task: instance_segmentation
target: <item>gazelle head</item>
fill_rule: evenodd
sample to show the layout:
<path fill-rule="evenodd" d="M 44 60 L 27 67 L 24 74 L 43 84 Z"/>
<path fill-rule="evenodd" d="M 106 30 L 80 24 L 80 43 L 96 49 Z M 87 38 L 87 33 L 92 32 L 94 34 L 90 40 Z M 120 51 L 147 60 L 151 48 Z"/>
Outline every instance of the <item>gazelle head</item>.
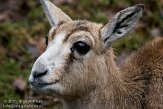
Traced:
<path fill-rule="evenodd" d="M 86 90 L 89 85 L 94 84 L 106 82 L 108 81 L 108 77 L 114 68 L 115 64 L 114 63 L 114 57 L 113 52 L 111 47 L 111 43 L 119 38 L 120 38 L 127 34 L 134 26 L 139 20 L 143 13 L 143 5 L 139 4 L 125 9 L 119 12 L 105 25 L 95 23 L 84 20 L 73 20 L 67 15 L 54 5 L 48 0 L 41 0 L 42 5 L 46 15 L 52 27 L 48 35 L 47 42 L 48 42 L 46 51 L 37 59 L 33 66 L 29 80 L 33 89 L 48 93 L 52 92 L 60 96 L 64 96 L 66 95 L 70 97 L 79 96 L 91 90 Z"/>

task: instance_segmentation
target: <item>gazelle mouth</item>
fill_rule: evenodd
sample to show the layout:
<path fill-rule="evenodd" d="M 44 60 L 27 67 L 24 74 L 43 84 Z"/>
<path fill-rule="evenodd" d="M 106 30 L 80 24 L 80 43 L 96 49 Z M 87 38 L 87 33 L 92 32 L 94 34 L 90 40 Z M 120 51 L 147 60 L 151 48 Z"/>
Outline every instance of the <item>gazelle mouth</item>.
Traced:
<path fill-rule="evenodd" d="M 30 82 L 31 85 L 35 87 L 43 87 L 54 84 L 55 83 L 42 83 L 34 82 Z"/>

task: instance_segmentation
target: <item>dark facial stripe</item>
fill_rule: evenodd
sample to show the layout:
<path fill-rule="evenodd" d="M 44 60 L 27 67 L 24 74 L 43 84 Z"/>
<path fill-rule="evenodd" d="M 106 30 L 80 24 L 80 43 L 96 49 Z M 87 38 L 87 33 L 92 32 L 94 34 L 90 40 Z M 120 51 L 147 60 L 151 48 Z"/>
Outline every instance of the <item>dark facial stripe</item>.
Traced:
<path fill-rule="evenodd" d="M 74 54 L 71 53 L 67 54 L 67 57 L 64 69 L 65 72 L 69 72 L 69 69 L 73 62 L 73 55 Z"/>
<path fill-rule="evenodd" d="M 77 26 L 82 26 L 86 25 L 86 21 L 81 21 L 77 23 L 76 26 L 79 27 Z"/>
<path fill-rule="evenodd" d="M 79 31 L 84 31 L 89 32 L 89 31 L 88 27 L 82 26 L 78 26 L 80 27 L 77 27 L 70 31 L 67 35 L 64 40 L 65 43 L 73 33 Z"/>
<path fill-rule="evenodd" d="M 51 36 L 51 39 L 54 39 L 54 37 L 56 34 L 57 27 L 53 32 Z M 64 24 L 66 22 L 62 21 L 56 26 L 58 27 Z"/>
<path fill-rule="evenodd" d="M 55 34 L 56 36 L 56 30 L 58 29 L 55 29 L 52 34 L 51 37 L 51 39 L 54 39 Z"/>

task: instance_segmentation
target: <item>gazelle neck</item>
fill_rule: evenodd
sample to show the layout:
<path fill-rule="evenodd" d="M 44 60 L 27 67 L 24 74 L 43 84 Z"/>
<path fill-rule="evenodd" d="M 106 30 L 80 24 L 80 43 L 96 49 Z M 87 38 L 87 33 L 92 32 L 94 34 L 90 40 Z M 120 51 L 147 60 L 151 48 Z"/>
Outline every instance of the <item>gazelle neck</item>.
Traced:
<path fill-rule="evenodd" d="M 105 76 L 108 78 L 106 82 L 106 80 L 100 80 L 103 81 L 102 84 L 95 85 L 99 87 L 94 90 L 94 91 L 86 95 L 76 99 L 70 100 L 62 100 L 64 107 L 64 109 L 140 109 L 141 106 L 138 106 L 136 105 L 141 103 L 138 103 L 140 99 L 136 96 L 134 94 L 130 89 L 130 85 L 129 85 L 124 81 L 121 78 L 121 74 L 123 74 L 118 68 L 115 64 L 116 63 L 112 60 L 113 63 L 110 64 L 114 66 L 106 67 L 108 70 L 108 71 Z M 106 64 L 109 63 L 110 59 L 109 58 L 109 62 L 106 58 Z M 105 73 L 103 72 L 99 72 L 100 74 Z"/>

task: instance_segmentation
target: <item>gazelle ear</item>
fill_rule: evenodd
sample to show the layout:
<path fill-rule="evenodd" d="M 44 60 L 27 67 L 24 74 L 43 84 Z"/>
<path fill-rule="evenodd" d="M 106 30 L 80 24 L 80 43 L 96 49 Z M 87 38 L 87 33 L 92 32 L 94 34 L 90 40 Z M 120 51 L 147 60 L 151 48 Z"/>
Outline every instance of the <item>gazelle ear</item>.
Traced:
<path fill-rule="evenodd" d="M 135 25 L 140 19 L 141 15 L 142 16 L 144 10 L 144 6 L 143 4 L 139 4 L 134 6 L 133 6 L 125 9 L 119 12 L 112 18 L 110 22 L 105 25 L 100 31 L 102 41 L 103 41 L 105 46 L 111 45 L 110 44 L 110 43 L 118 39 L 119 38 L 120 38 L 127 34 Z"/>
<path fill-rule="evenodd" d="M 50 23 L 50 24 L 52 27 L 55 26 L 59 25 L 61 23 L 71 21 L 71 18 L 67 15 L 60 9 L 53 4 L 53 3 L 48 0 L 40 0 L 41 3 L 43 7 L 45 13 Z"/>

